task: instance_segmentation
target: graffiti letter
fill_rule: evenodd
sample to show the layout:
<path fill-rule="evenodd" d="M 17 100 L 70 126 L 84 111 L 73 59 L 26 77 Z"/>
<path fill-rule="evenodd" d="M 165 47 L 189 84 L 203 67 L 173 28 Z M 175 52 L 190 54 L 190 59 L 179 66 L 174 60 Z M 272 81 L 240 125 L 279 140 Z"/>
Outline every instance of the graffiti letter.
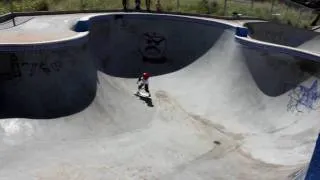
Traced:
<path fill-rule="evenodd" d="M 18 57 L 14 54 L 11 54 L 10 57 L 11 62 L 12 78 L 22 77 L 21 76 L 21 71 L 20 66 L 18 61 Z"/>
<path fill-rule="evenodd" d="M 62 65 L 61 61 L 55 61 L 57 62 L 53 62 L 51 65 L 52 69 L 58 72 L 61 70 L 62 66 Z"/>
<path fill-rule="evenodd" d="M 51 72 L 47 65 L 48 64 L 46 64 L 42 62 L 41 62 L 39 67 L 40 67 L 41 70 L 48 75 L 49 75 L 50 71 Z"/>
<path fill-rule="evenodd" d="M 39 63 L 31 63 L 31 67 L 29 72 L 29 76 L 33 76 L 36 70 L 36 68 L 38 64 Z"/>

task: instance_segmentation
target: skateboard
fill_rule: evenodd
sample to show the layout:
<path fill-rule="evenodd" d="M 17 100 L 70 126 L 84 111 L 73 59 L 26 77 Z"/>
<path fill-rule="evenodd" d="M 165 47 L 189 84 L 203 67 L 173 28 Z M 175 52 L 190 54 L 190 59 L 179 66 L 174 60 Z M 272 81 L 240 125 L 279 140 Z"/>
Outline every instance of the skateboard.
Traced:
<path fill-rule="evenodd" d="M 151 95 L 149 93 L 145 92 L 137 91 L 139 92 L 135 93 L 135 95 L 140 97 L 147 98 L 151 98 Z"/>
<path fill-rule="evenodd" d="M 143 101 L 150 107 L 154 107 L 153 103 L 152 102 L 151 94 L 150 94 L 146 92 L 143 92 L 139 91 L 133 95 L 135 95 L 135 96 L 139 97 L 139 99 Z"/>

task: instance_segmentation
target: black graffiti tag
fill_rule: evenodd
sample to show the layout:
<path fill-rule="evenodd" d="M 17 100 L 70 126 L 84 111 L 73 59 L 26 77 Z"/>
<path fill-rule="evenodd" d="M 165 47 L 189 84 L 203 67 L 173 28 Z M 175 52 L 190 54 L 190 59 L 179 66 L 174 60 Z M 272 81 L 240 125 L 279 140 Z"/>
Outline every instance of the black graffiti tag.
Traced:
<path fill-rule="evenodd" d="M 19 58 L 15 53 L 11 53 L 5 56 L 8 58 L 9 62 L 8 61 L 9 64 L 7 72 L 0 72 L 0 79 L 7 80 L 12 80 L 14 79 L 23 77 L 25 75 L 32 77 L 38 72 L 43 72 L 47 75 L 50 75 L 51 72 L 60 72 L 63 67 L 63 63 L 59 60 L 48 63 L 47 61 L 37 62 L 26 62 L 25 63 L 24 58 Z"/>
<path fill-rule="evenodd" d="M 34 75 L 36 71 L 36 67 L 38 66 L 38 63 L 31 63 L 24 62 L 20 63 L 21 70 L 26 69 L 28 72 L 29 70 L 29 75 L 30 77 Z"/>
<path fill-rule="evenodd" d="M 59 72 L 61 70 L 62 66 L 62 65 L 61 61 L 55 61 L 57 62 L 53 62 L 51 65 L 51 68 L 55 71 Z"/>
<path fill-rule="evenodd" d="M 16 78 L 21 77 L 22 74 L 21 71 L 18 58 L 15 54 L 10 54 L 11 68 L 11 76 L 12 78 Z"/>
<path fill-rule="evenodd" d="M 141 48 L 140 50 L 142 54 L 144 62 L 145 61 L 147 61 L 155 63 L 160 63 L 164 61 L 165 61 L 166 42 L 166 38 L 158 33 L 154 32 L 147 32 L 143 34 L 143 38 L 142 43 L 140 47 Z"/>
<path fill-rule="evenodd" d="M 49 75 L 51 71 L 49 68 L 50 67 L 46 64 L 48 63 L 41 62 L 39 68 L 40 66 L 40 68 L 45 74 Z"/>

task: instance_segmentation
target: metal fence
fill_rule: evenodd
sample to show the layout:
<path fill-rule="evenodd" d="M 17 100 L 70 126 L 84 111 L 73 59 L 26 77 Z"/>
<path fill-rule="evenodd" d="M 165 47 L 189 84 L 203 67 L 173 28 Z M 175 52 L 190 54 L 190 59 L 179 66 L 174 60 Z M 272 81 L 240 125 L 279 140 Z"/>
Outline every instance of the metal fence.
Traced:
<path fill-rule="evenodd" d="M 313 20 L 319 12 L 313 9 L 304 6 L 289 0 L 271 0 L 267 1 L 245 0 L 227 0 L 226 7 L 226 12 L 224 12 L 225 15 L 229 15 L 232 13 L 249 16 L 253 16 L 264 19 L 272 21 L 276 21 L 288 24 L 304 26 L 305 25 L 310 25 Z"/>
<path fill-rule="evenodd" d="M 136 2 L 141 1 L 141 9 L 147 9 L 146 4 L 150 3 L 150 10 L 160 10 L 168 12 L 177 12 L 201 14 L 209 14 L 221 16 L 251 16 L 273 21 L 277 21 L 289 24 L 300 24 L 304 25 L 311 24 L 311 21 L 316 17 L 316 13 L 314 10 L 288 0 L 211 0 L 65 0 L 61 1 L 53 0 L 0 0 L 0 14 L 11 12 L 50 11 L 77 10 L 101 10 L 122 9 L 125 1 L 127 5 L 127 8 L 135 10 Z"/>

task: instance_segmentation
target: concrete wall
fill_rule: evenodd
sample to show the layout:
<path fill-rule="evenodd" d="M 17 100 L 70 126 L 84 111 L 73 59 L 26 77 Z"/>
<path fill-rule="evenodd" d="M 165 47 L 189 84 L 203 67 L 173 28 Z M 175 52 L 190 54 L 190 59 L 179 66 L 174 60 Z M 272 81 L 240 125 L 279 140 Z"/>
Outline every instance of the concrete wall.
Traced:
<path fill-rule="evenodd" d="M 302 44 L 320 35 L 319 33 L 309 30 L 304 29 L 294 28 L 291 26 L 273 23 L 271 22 L 249 22 L 251 23 L 246 23 L 245 25 L 249 30 L 249 36 L 254 39 L 271 43 L 287 46 L 293 47 L 297 47 Z"/>
<path fill-rule="evenodd" d="M 0 111 L 3 117 L 52 118 L 69 115 L 82 110 L 90 104 L 95 96 L 97 82 L 97 67 L 102 71 L 110 75 L 122 77 L 136 77 L 144 70 L 150 71 L 154 75 L 172 72 L 180 69 L 195 61 L 208 51 L 227 28 L 231 29 L 235 27 L 220 23 L 181 17 L 172 17 L 164 15 L 110 15 L 96 16 L 83 21 L 87 27 L 77 36 L 62 40 L 29 44 L 0 44 L 0 100 Z M 151 47 L 156 47 L 156 51 L 147 51 Z"/>
<path fill-rule="evenodd" d="M 35 49 L 40 46 L 34 46 L 32 51 L 28 45 L 24 51 L 22 47 L 18 51 L 4 52 L 0 52 L 0 110 L 1 118 L 15 117 L 38 118 L 53 118 L 72 114 L 82 110 L 88 106 L 92 101 L 95 95 L 96 89 L 96 71 L 92 61 L 88 61 L 90 57 L 87 50 L 87 46 L 83 43 L 76 46 L 66 47 L 63 46 L 59 48 L 55 45 L 55 49 L 44 49 L 43 48 Z"/>
<path fill-rule="evenodd" d="M 208 50 L 214 46 L 216 42 L 226 29 L 235 29 L 232 26 L 212 21 L 196 20 L 190 18 L 159 15 L 136 15 L 118 15 L 98 16 L 94 17 L 89 20 L 90 38 L 90 47 L 100 66 L 100 70 L 110 75 L 114 76 L 132 78 L 139 76 L 144 71 L 148 71 L 154 75 L 158 75 L 173 72 L 187 66 L 203 56 Z"/>
<path fill-rule="evenodd" d="M 312 61 L 320 62 L 320 53 L 315 53 L 307 50 L 296 48 L 292 48 L 292 47 L 275 44 L 263 42 L 264 41 L 258 41 L 248 38 L 246 38 L 237 36 L 235 37 L 237 41 L 237 42 L 247 47 L 266 52 L 277 53 L 281 53 L 293 56 L 293 57 L 297 57 Z"/>

